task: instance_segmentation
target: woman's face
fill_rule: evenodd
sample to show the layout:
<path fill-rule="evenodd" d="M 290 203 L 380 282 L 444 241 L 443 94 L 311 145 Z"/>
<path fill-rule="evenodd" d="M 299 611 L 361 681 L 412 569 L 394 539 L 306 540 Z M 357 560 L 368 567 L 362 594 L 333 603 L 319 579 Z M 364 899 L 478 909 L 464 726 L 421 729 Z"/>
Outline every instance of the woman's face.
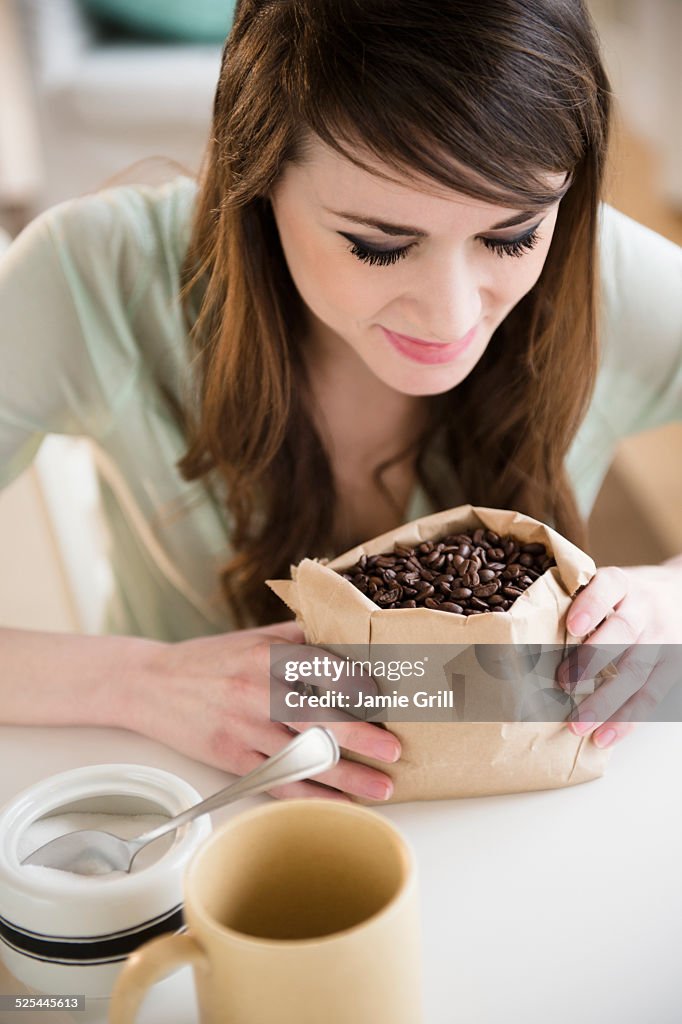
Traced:
<path fill-rule="evenodd" d="M 496 328 L 539 278 L 550 245 L 559 203 L 533 214 L 474 199 L 424 183 L 424 192 L 413 181 L 395 184 L 364 171 L 315 138 L 305 163 L 287 165 L 270 198 L 289 272 L 310 314 L 310 339 L 319 352 L 333 360 L 350 355 L 348 346 L 373 374 L 392 389 L 408 395 L 423 396 L 446 392 L 464 379 L 479 360 Z M 548 186 L 559 191 L 565 175 L 548 176 Z M 371 165 L 395 176 L 395 172 L 373 161 Z"/>

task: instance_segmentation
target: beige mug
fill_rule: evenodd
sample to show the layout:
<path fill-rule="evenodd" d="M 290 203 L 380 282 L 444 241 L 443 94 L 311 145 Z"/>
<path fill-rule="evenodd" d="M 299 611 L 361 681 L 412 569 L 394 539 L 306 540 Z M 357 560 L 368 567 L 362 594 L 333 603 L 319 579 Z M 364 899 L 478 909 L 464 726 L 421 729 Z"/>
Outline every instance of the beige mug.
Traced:
<path fill-rule="evenodd" d="M 354 804 L 306 798 L 273 803 L 239 815 L 214 833 L 192 859 L 184 879 L 186 933 L 155 939 L 131 955 L 112 992 L 109 1024 L 132 1024 L 148 987 L 177 967 L 192 963 L 202 1024 L 378 1024 L 418 1024 L 422 1021 L 419 904 L 414 856 L 396 828 L 376 812 Z"/>

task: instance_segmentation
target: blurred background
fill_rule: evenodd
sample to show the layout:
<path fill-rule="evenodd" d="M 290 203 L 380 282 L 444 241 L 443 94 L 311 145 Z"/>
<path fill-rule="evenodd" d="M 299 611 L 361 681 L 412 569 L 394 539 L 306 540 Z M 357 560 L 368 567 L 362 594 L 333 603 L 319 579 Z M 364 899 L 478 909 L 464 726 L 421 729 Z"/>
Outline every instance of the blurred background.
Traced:
<path fill-rule="evenodd" d="M 233 0 L 0 0 L 0 250 L 39 211 L 61 200 L 96 189 L 137 161 L 159 157 L 125 180 L 160 180 L 171 175 L 173 163 L 195 172 L 207 138 L 222 41 L 231 23 Z M 105 537 L 98 515 L 97 487 L 86 441 L 47 438 L 32 467 L 0 495 L 0 624 L 27 628 L 97 632 L 109 584 Z M 589 0 L 618 102 L 617 128 L 610 171 L 608 201 L 630 216 L 680 244 L 682 240 L 682 86 L 682 2 L 678 0 Z M 682 423 L 622 441 L 590 519 L 591 552 L 598 565 L 655 563 L 682 551 Z"/>

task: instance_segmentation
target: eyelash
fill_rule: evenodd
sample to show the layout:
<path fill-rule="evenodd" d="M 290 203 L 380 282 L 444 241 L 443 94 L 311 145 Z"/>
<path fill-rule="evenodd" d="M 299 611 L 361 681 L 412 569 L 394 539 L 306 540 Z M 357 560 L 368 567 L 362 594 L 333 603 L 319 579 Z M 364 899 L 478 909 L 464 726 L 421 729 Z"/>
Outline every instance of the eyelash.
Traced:
<path fill-rule="evenodd" d="M 407 256 L 409 252 L 417 243 L 412 243 L 406 246 L 384 251 L 370 249 L 349 238 L 351 245 L 349 252 L 358 259 L 371 265 L 388 266 L 396 263 Z M 511 241 L 505 241 L 481 238 L 480 240 L 486 248 L 494 252 L 501 258 L 506 256 L 519 257 L 535 248 L 539 239 L 537 226 L 527 234 L 518 239 Z"/>

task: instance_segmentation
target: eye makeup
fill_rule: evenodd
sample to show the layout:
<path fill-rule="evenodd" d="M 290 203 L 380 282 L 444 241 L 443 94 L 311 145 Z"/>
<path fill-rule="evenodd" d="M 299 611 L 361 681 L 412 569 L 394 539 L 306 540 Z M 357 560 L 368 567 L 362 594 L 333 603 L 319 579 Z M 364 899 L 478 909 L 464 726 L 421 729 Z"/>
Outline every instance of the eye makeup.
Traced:
<path fill-rule="evenodd" d="M 358 259 L 371 265 L 386 266 L 392 265 L 405 258 L 408 254 L 418 243 L 414 242 L 405 246 L 384 250 L 371 247 L 343 231 L 338 233 L 350 243 L 349 252 Z M 479 237 L 479 241 L 488 249 L 501 257 L 507 256 L 519 257 L 533 249 L 539 240 L 538 232 L 539 222 L 519 236 L 513 239 L 498 239 Z"/>

